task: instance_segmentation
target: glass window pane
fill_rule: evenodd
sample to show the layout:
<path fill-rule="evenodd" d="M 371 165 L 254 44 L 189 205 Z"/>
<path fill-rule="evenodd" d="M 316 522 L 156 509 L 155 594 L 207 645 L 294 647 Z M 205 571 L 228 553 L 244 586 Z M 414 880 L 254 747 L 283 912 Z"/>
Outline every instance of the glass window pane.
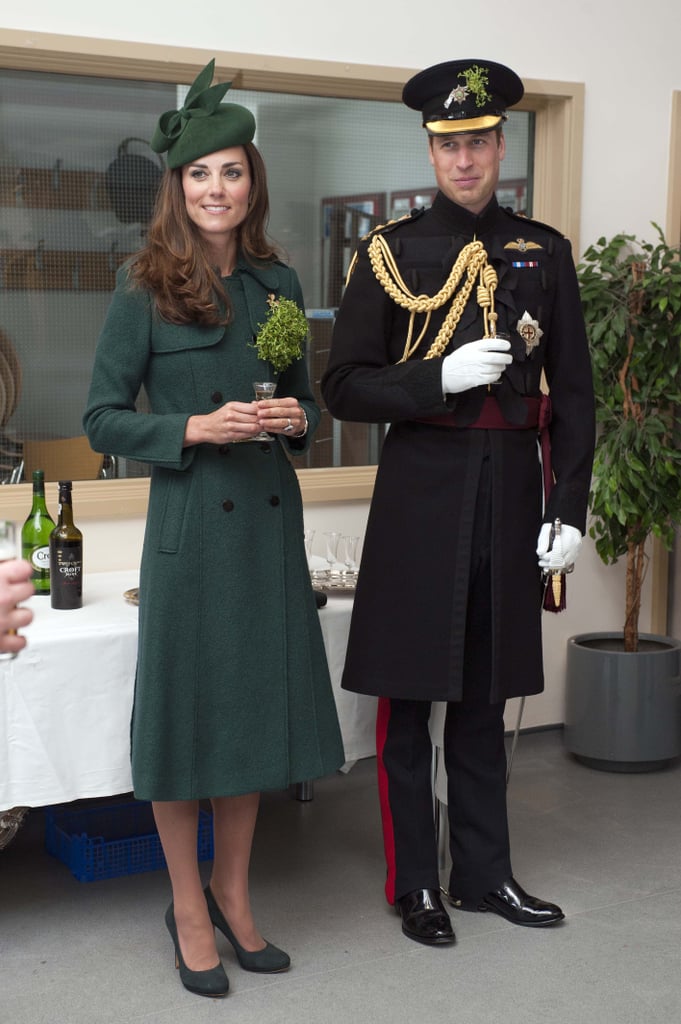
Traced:
<path fill-rule="evenodd" d="M 108 304 L 118 264 L 141 244 L 163 162 L 147 146 L 160 112 L 175 108 L 186 93 L 186 86 L 30 72 L 2 71 L 0 79 L 0 480 L 15 478 L 24 440 L 64 438 L 79 436 L 95 344 Z M 359 238 L 371 228 L 431 202 L 435 193 L 426 139 L 417 115 L 399 103 L 341 99 L 232 89 L 227 97 L 251 108 L 257 119 L 256 141 L 267 164 L 271 201 L 270 234 L 285 251 L 301 278 L 311 328 L 310 373 L 323 408 L 317 385 L 326 364 L 333 322 L 348 265 Z M 338 423 L 325 414 L 307 463 L 311 466 L 361 465 L 377 461 L 383 427 Z M 532 113 L 512 113 L 506 127 L 507 149 L 499 192 L 501 203 L 532 214 Z M 145 475 L 148 468 L 130 463 L 116 467 L 121 475 Z"/>
<path fill-rule="evenodd" d="M 96 340 L 106 311 L 119 262 L 138 248 L 163 166 L 147 143 L 160 111 L 173 106 L 174 86 L 5 70 L 0 76 L 0 290 L 1 300 L 0 327 L 5 357 L 9 351 L 15 364 L 13 398 L 9 400 L 6 367 L 4 394 L 0 394 L 3 452 L 2 477 L 6 479 L 24 440 L 66 438 L 82 435 L 81 423 Z M 133 185 L 126 177 L 131 162 L 136 165 Z"/>

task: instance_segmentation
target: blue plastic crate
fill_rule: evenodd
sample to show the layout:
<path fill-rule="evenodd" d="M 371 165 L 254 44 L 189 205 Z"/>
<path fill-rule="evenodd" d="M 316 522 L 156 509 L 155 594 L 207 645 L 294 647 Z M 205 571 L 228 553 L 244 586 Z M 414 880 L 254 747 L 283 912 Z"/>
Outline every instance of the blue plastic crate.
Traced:
<path fill-rule="evenodd" d="M 157 870 L 166 866 L 159 836 L 156 830 L 151 804 L 143 801 L 74 809 L 67 805 L 45 808 L 47 851 L 66 864 L 78 881 L 87 882 Z M 212 815 L 200 808 L 197 851 L 199 860 L 213 859 Z"/>

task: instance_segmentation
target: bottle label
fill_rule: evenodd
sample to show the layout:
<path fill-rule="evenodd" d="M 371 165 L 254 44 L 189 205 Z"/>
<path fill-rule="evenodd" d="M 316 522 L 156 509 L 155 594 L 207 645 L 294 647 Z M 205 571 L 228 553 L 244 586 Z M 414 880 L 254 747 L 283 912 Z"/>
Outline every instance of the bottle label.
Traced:
<path fill-rule="evenodd" d="M 49 572 L 50 566 L 50 556 L 49 545 L 33 548 L 30 554 L 30 560 L 34 570 L 41 572 Z"/>
<path fill-rule="evenodd" d="M 63 583 L 69 585 L 79 585 L 82 571 L 82 563 L 80 551 L 75 549 L 70 551 L 68 548 L 57 548 L 56 553 L 56 569 Z"/>
<path fill-rule="evenodd" d="M 50 586 L 51 604 L 53 608 L 62 609 L 76 609 L 82 607 L 82 546 L 81 542 L 71 543 L 54 543 L 54 534 L 51 540 L 51 559 Z"/>

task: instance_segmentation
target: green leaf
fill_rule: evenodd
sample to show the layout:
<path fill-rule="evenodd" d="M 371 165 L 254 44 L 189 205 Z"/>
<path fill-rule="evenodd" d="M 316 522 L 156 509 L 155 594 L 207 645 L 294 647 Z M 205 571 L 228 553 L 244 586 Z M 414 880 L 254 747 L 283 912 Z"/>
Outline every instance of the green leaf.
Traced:
<path fill-rule="evenodd" d="M 587 248 L 577 269 L 583 311 L 592 362 L 598 432 L 589 503 L 592 518 L 589 529 L 600 558 L 608 564 L 627 554 L 628 549 L 653 534 L 665 542 L 674 536 L 674 524 L 681 522 L 681 248 L 668 245 L 659 226 L 654 223 L 655 238 L 652 243 L 623 232 L 607 240 L 604 236 Z"/>
<path fill-rule="evenodd" d="M 282 372 L 294 361 L 303 357 L 303 345 L 308 335 L 308 324 L 304 313 L 296 303 L 286 298 L 275 299 L 274 295 L 269 295 L 268 300 L 269 310 L 264 324 L 258 324 L 259 330 L 255 340 L 255 345 L 259 358 L 270 363 L 277 372 Z"/>

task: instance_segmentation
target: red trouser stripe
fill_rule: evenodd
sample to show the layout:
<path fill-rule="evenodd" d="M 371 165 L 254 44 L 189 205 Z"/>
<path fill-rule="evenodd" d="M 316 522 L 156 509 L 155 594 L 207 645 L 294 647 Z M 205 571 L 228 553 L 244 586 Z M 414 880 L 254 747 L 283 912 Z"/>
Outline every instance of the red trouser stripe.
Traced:
<path fill-rule="evenodd" d="M 395 901 L 395 891 L 396 869 L 394 826 L 389 797 L 389 786 L 388 777 L 383 760 L 383 755 L 391 712 L 391 702 L 389 698 L 379 697 L 376 724 L 376 740 L 378 787 L 382 824 L 385 857 L 387 870 L 385 888 L 386 898 L 392 906 Z"/>

